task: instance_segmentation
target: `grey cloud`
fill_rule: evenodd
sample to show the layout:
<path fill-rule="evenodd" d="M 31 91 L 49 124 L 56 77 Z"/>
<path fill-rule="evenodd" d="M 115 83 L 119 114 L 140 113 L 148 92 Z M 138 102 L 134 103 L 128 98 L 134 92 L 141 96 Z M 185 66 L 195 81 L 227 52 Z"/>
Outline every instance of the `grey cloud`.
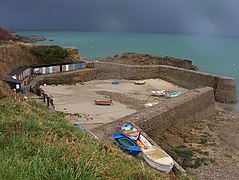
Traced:
<path fill-rule="evenodd" d="M 0 26 L 4 26 L 8 28 L 17 29 L 67 29 L 92 30 L 125 31 L 138 31 L 161 32 L 188 33 L 210 34 L 239 35 L 239 26 L 237 22 L 239 15 L 237 8 L 239 6 L 239 2 L 235 0 L 149 0 L 66 0 L 10 0 L 6 1 L 1 0 L 0 13 Z"/>

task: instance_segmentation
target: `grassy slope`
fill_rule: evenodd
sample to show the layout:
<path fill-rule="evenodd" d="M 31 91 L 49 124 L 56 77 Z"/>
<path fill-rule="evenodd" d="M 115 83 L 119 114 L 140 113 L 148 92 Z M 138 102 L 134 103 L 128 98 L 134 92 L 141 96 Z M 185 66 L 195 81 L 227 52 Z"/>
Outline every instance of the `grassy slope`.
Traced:
<path fill-rule="evenodd" d="M 115 146 L 106 145 L 99 141 L 97 141 L 88 134 L 80 131 L 75 127 L 65 121 L 62 114 L 52 112 L 48 110 L 42 105 L 33 101 L 25 101 L 18 98 L 15 101 L 11 96 L 0 100 L 0 179 L 142 179 L 168 179 L 167 175 L 150 168 L 145 164 L 130 156 L 122 152 Z"/>

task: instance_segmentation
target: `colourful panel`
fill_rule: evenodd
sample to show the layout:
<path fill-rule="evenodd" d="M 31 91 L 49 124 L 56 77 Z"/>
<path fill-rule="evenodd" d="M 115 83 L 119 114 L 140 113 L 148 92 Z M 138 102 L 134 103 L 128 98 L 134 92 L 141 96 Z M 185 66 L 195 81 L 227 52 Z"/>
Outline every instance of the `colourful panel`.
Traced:
<path fill-rule="evenodd" d="M 46 74 L 46 68 L 44 66 L 42 69 L 42 74 Z"/>
<path fill-rule="evenodd" d="M 49 72 L 50 74 L 53 73 L 53 67 L 51 65 L 49 68 Z"/>
<path fill-rule="evenodd" d="M 72 69 L 73 71 L 76 70 L 76 64 L 72 64 Z"/>

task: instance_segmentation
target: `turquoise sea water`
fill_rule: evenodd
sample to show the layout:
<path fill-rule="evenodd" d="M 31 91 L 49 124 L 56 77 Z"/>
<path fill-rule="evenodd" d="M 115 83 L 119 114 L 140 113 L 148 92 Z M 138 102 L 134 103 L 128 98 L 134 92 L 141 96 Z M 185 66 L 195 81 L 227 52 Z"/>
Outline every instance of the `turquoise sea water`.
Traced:
<path fill-rule="evenodd" d="M 105 32 L 83 31 L 17 31 L 18 34 L 28 36 L 38 36 L 47 38 L 45 42 L 40 42 L 40 44 L 55 44 L 63 46 L 72 46 L 77 47 L 82 56 L 92 58 L 100 58 L 120 54 L 124 52 L 134 52 L 177 57 L 192 60 L 194 65 L 200 68 L 201 71 L 228 76 L 236 77 L 237 84 L 239 84 L 239 37 L 230 37 L 208 36 L 187 35 L 177 34 L 147 33 L 115 33 Z M 237 88 L 237 95 L 239 98 L 239 88 Z M 55 41 L 48 41 L 51 39 Z"/>

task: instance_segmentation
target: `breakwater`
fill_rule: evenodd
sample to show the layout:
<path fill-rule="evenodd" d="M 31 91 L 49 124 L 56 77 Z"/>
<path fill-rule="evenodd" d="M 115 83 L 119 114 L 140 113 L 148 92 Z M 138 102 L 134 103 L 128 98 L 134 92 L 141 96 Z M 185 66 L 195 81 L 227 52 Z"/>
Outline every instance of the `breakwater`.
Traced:
<path fill-rule="evenodd" d="M 113 133 L 118 131 L 120 126 L 126 123 L 132 122 L 137 125 L 152 138 L 155 136 L 160 135 L 166 130 L 170 127 L 175 125 L 189 122 L 193 122 L 197 120 L 202 119 L 215 114 L 215 105 L 213 89 L 210 87 L 204 87 L 193 90 L 174 98 L 169 99 L 166 101 L 157 105 L 147 108 L 143 109 L 128 116 L 126 116 L 117 120 L 96 128 L 91 131 L 103 140 L 108 141 L 112 134 Z"/>
<path fill-rule="evenodd" d="M 213 88 L 214 92 L 215 100 L 219 102 L 228 103 L 234 103 L 237 101 L 236 94 L 236 83 L 234 78 L 223 76 L 206 73 L 198 71 L 188 70 L 171 66 L 159 65 L 135 66 L 137 65 L 122 65 L 124 64 L 97 62 L 99 63 L 95 63 L 95 67 L 98 71 L 97 72 L 97 79 L 107 79 L 111 78 L 120 79 L 140 79 L 155 78 L 159 78 L 172 83 L 179 86 L 189 89 L 195 89 L 195 88 L 208 86 Z"/>

